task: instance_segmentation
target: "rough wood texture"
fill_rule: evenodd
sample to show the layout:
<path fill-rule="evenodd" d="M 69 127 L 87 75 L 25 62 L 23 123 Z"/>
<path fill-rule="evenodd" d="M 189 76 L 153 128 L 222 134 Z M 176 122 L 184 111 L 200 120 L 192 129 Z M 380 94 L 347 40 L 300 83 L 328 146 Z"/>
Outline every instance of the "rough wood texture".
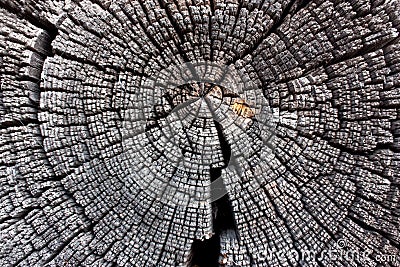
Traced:
<path fill-rule="evenodd" d="M 0 265 L 5 266 L 371 266 L 400 266 L 400 0 L 314 0 L 228 1 L 214 0 L 81 0 L 0 0 Z M 203 96 L 195 83 L 161 93 L 149 86 L 142 87 L 143 81 L 169 67 L 198 61 L 213 62 L 236 69 L 256 86 L 251 90 L 238 92 L 227 86 L 207 91 L 207 98 L 234 121 L 217 119 L 211 103 L 207 106 L 191 104 L 174 113 L 174 109 L 190 100 Z M 183 204 L 177 191 L 164 192 L 166 188 L 206 188 L 222 177 L 227 194 L 215 201 L 197 201 Z M 284 252 L 312 250 L 319 254 L 336 246 L 345 241 L 344 250 L 369 251 L 367 259 L 332 259 L 328 257 L 302 261 Z M 271 110 L 274 123 L 266 124 L 259 119 L 265 109 L 255 109 L 257 118 L 244 118 L 230 107 L 240 98 Z M 398 258 L 381 261 L 379 255 L 394 255 Z M 140 106 L 148 101 L 158 104 L 154 106 Z M 192 107 L 200 112 L 192 119 Z M 266 251 L 276 253 L 266 260 Z M 180 131 L 169 130 L 177 124 Z M 125 127 L 127 113 L 130 127 Z M 272 126 L 274 139 L 269 138 Z M 165 142 L 163 135 L 171 135 Z M 173 114 L 184 114 L 184 119 Z"/>

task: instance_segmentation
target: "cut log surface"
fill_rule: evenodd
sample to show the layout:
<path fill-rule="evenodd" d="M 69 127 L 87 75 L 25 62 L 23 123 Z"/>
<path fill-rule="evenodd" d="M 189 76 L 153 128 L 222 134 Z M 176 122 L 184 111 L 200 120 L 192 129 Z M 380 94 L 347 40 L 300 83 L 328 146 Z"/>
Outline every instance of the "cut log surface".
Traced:
<path fill-rule="evenodd" d="M 208 267 L 221 266 L 400 266 L 400 0 L 247 0 L 0 0 L 0 266 L 114 266 L 155 267 L 192 266 Z M 308 252 L 316 257 L 301 257 Z"/>

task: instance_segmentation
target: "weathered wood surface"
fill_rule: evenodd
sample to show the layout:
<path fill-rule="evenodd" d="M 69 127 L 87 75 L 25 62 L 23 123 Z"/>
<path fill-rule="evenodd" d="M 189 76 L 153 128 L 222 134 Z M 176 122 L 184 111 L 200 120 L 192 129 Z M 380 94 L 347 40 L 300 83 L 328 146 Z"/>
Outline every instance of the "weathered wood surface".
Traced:
<path fill-rule="evenodd" d="M 240 131 L 243 150 L 250 150 L 248 160 L 240 163 L 247 181 L 257 180 L 259 184 L 227 182 L 229 201 L 235 221 L 236 236 L 230 230 L 219 233 L 220 253 L 227 255 L 229 266 L 383 266 L 400 266 L 400 259 L 379 263 L 376 254 L 400 256 L 400 0 L 347 1 L 327 0 L 304 1 L 300 0 L 243 1 L 103 0 L 61 1 L 39 0 L 0 0 L 0 266 L 184 266 L 189 262 L 193 241 L 215 230 L 214 209 L 209 202 L 198 206 L 170 205 L 138 187 L 130 168 L 141 168 L 139 154 L 156 158 L 145 163 L 153 174 L 152 179 L 174 177 L 180 181 L 209 183 L 209 174 L 189 174 L 190 167 L 169 166 L 169 159 L 155 157 L 156 149 L 143 152 L 140 148 L 124 151 L 123 111 L 135 97 L 135 90 L 142 79 L 172 65 L 193 61 L 210 61 L 233 66 L 247 74 L 258 87 L 277 119 L 273 153 L 267 145 L 254 152 L 255 135 Z M 366 262 L 342 260 L 330 262 L 328 258 L 306 264 L 288 256 L 265 260 L 264 251 L 305 250 L 314 249 L 318 252 L 334 247 L 338 240 L 346 242 L 346 248 L 362 251 L 372 250 Z M 209 134 L 202 144 L 220 139 L 218 128 L 211 120 L 204 120 L 201 136 Z M 162 133 L 164 125 L 151 132 L 155 137 Z M 215 153 L 222 167 L 226 155 Z M 236 176 L 226 168 L 222 170 L 228 178 Z M 170 94 L 186 94 L 181 90 Z M 166 145 L 160 142 L 158 149 Z"/>

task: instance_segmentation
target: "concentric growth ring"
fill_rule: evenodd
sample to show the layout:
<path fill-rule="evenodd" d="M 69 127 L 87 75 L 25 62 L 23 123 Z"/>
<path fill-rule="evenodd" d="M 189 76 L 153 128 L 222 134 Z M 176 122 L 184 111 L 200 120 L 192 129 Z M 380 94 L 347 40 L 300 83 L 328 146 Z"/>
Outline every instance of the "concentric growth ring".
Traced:
<path fill-rule="evenodd" d="M 242 172 L 245 168 L 245 163 L 253 157 L 257 147 L 266 146 L 273 147 L 275 120 L 261 91 L 250 78 L 232 66 L 226 66 L 210 62 L 191 62 L 172 66 L 142 80 L 141 85 L 134 91 L 135 97 L 124 111 L 124 130 L 126 134 L 123 139 L 124 149 L 131 159 L 131 181 L 163 203 L 196 206 L 200 203 L 210 203 L 224 196 L 228 191 L 225 185 L 233 191 L 239 180 L 224 179 L 227 173 L 224 169 L 228 168 L 236 172 Z M 248 151 L 242 149 L 241 136 L 255 133 L 253 149 Z M 145 167 L 140 162 L 149 162 Z M 172 170 L 167 174 L 166 169 Z M 241 174 L 234 177 L 243 177 Z"/>

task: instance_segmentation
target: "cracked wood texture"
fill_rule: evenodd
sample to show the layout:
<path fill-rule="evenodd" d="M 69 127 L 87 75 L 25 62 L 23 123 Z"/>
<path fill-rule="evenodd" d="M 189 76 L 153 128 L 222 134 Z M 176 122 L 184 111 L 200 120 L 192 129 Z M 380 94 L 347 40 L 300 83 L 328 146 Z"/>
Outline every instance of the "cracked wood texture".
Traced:
<path fill-rule="evenodd" d="M 5 266 L 206 266 L 400 266 L 400 0 L 246 0 L 0 0 L 0 265 Z M 152 95 L 151 87 L 139 94 L 138 89 L 142 80 L 170 66 L 196 61 L 207 61 L 232 66 L 254 82 L 261 98 L 267 103 L 276 121 L 272 148 L 262 142 L 254 127 L 239 127 L 238 119 L 229 126 L 208 115 L 211 109 L 198 105 L 199 114 L 178 138 L 183 162 L 173 163 L 173 150 L 160 137 L 169 125 L 164 118 L 171 108 L 196 96 L 193 89 L 179 88 L 162 96 Z M 173 179 L 177 187 L 208 185 L 218 177 L 223 177 L 227 194 L 218 200 L 181 206 L 158 200 L 149 188 L 158 189 L 164 178 Z M 146 98 L 148 93 L 151 98 L 159 97 L 161 110 L 147 122 L 146 131 L 132 137 L 124 126 L 124 111 L 138 96 Z M 344 241 L 343 251 L 369 251 L 365 259 L 319 257 L 314 260 L 303 260 L 288 253 L 314 250 L 318 255 L 338 244 Z M 241 173 L 226 167 L 239 148 L 249 154 L 237 160 Z M 141 147 L 124 148 L 125 139 L 147 143 Z M 217 88 L 209 99 L 228 94 L 229 88 Z M 227 101 L 222 101 L 228 116 L 235 116 Z M 137 182 L 147 180 L 151 185 L 145 191 Z M 138 113 L 153 114 L 154 110 L 138 107 Z M 395 255 L 384 262 L 380 255 Z M 160 141 L 147 146 L 150 138 Z M 273 257 L 264 257 L 269 252 L 274 252 Z"/>

